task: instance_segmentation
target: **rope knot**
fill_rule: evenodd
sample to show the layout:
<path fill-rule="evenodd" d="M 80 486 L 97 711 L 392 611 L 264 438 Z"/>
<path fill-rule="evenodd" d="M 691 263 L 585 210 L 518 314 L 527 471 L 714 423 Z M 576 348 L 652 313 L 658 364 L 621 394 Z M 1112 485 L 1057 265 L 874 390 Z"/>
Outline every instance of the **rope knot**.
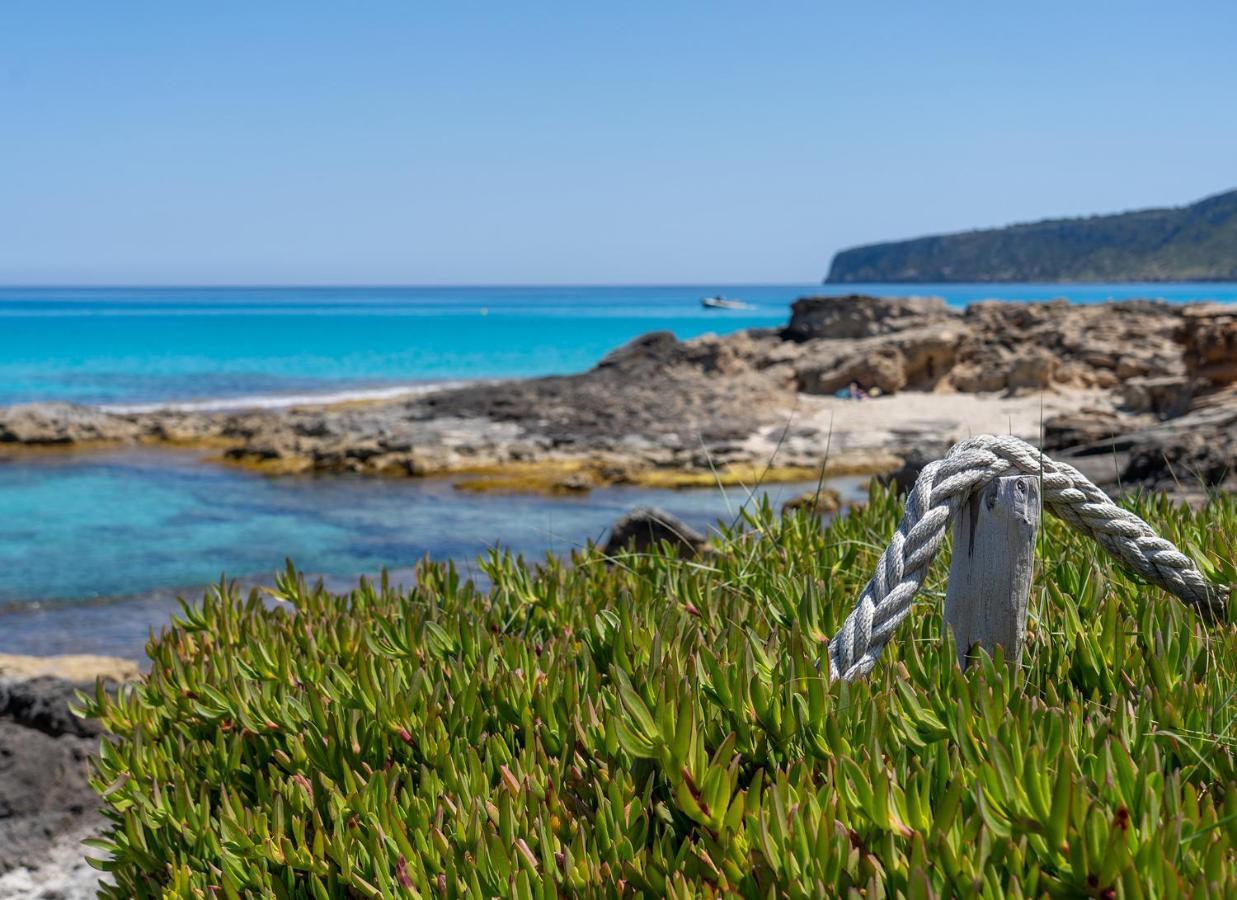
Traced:
<path fill-rule="evenodd" d="M 1195 563 L 1135 514 L 1117 506 L 1107 494 L 1071 466 L 1057 462 L 1026 442 L 1012 436 L 978 435 L 956 444 L 944 457 L 925 466 L 907 496 L 903 518 L 853 611 L 828 645 L 833 676 L 850 681 L 869 672 L 897 626 L 906 617 L 955 514 L 971 495 L 994 479 L 1012 474 L 1034 475 L 1041 480 L 1043 501 L 1048 510 L 1094 540 L 1123 566 L 1178 597 L 1209 623 L 1224 619 L 1232 589 L 1209 583 Z"/>

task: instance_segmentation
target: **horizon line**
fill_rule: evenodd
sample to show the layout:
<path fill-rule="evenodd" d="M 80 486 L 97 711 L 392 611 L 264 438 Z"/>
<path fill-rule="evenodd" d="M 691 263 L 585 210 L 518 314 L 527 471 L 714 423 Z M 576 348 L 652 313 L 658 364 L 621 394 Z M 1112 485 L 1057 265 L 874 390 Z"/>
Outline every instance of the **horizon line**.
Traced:
<path fill-rule="evenodd" d="M 397 289 L 556 288 L 654 287 L 788 287 L 823 286 L 822 281 L 691 281 L 609 282 L 323 282 L 151 282 L 147 283 L 113 282 L 72 283 L 42 282 L 0 283 L 0 290 L 25 289 L 136 289 L 140 290 L 181 289 Z"/>

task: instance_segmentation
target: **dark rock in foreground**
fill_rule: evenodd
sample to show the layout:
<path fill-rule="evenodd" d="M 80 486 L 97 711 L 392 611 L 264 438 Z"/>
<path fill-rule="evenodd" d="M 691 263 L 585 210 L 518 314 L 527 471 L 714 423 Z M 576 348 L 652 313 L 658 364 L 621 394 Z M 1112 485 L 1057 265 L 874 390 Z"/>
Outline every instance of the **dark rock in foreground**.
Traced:
<path fill-rule="evenodd" d="M 904 494 L 910 491 L 924 468 L 932 462 L 942 458 L 950 448 L 944 444 L 928 444 L 913 448 L 905 454 L 902 466 L 892 472 L 880 476 L 881 483 L 894 486 L 898 492 Z"/>
<path fill-rule="evenodd" d="M 77 690 L 94 691 L 94 684 L 46 675 L 27 677 L 21 672 L 54 669 L 57 658 L 65 661 L 65 670 L 83 678 L 83 666 L 107 661 L 100 658 L 70 657 L 43 659 L 4 656 L 0 661 L 0 897 L 86 898 L 95 896 L 100 874 L 85 862 L 87 850 L 80 841 L 100 833 L 104 824 L 97 796 L 89 784 L 92 757 L 99 749 L 100 728 L 97 722 L 77 718 L 68 708 Z M 101 671 L 137 672 L 131 663 L 117 663 Z"/>
<path fill-rule="evenodd" d="M 88 783 L 90 757 L 97 749 L 99 741 L 68 734 L 54 735 L 0 718 L 0 875 L 18 867 L 40 865 L 59 835 L 90 829 L 91 824 L 101 824 L 97 811 L 97 798 Z"/>
<path fill-rule="evenodd" d="M 706 536 L 670 513 L 651 507 L 640 507 L 630 511 L 618 520 L 612 528 L 609 538 L 602 549 L 607 556 L 623 552 L 646 553 L 665 542 L 676 548 L 683 557 L 695 557 L 703 551 L 707 543 Z"/>

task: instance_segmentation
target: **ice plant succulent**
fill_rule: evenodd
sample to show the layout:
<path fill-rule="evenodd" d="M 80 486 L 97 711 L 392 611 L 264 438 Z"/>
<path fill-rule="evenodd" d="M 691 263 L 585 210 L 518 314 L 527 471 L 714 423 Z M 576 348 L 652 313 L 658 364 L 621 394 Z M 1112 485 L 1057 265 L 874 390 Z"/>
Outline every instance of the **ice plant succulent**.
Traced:
<path fill-rule="evenodd" d="M 93 851 L 116 884 L 103 890 L 110 897 L 749 896 L 1208 896 L 1237 895 L 1237 631 L 1227 621 L 1209 628 L 1184 607 L 1097 558 L 1092 543 L 1054 521 L 1046 522 L 1022 667 L 984 658 L 963 674 L 935 609 L 943 570 L 929 574 L 923 597 L 866 681 L 828 679 L 824 638 L 839 627 L 897 521 L 899 500 L 876 488 L 867 506 L 822 528 L 807 511 L 782 518 L 763 508 L 720 537 L 706 562 L 680 560 L 670 549 L 608 561 L 594 549 L 536 565 L 495 552 L 482 562 L 492 586 L 483 593 L 447 565 L 424 565 L 410 593 L 364 582 L 349 595 L 335 596 L 289 572 L 279 581 L 276 607 L 222 584 L 150 645 L 151 674 L 119 695 L 84 697 L 82 710 L 107 726 L 95 780 L 112 826 Z M 1237 499 L 1222 496 L 1197 512 L 1146 499 L 1136 511 L 1209 566 L 1216 582 L 1237 583 Z"/>

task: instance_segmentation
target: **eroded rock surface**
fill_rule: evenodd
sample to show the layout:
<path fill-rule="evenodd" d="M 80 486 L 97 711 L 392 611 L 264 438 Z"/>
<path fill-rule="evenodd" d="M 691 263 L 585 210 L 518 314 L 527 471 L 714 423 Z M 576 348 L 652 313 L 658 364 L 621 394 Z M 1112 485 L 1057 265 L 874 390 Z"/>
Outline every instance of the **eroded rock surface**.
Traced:
<path fill-rule="evenodd" d="M 785 335 L 802 344 L 797 370 L 800 390 L 829 394 L 854 381 L 867 390 L 877 386 L 884 393 L 901 390 L 952 390 L 967 393 L 1048 390 L 1063 388 L 1110 388 L 1135 377 L 1179 378 L 1185 375 L 1183 307 L 1148 300 L 1077 306 L 1062 300 L 1045 303 L 978 302 L 961 313 L 938 302 L 917 298 L 904 300 L 853 298 L 812 298 L 798 301 Z"/>

